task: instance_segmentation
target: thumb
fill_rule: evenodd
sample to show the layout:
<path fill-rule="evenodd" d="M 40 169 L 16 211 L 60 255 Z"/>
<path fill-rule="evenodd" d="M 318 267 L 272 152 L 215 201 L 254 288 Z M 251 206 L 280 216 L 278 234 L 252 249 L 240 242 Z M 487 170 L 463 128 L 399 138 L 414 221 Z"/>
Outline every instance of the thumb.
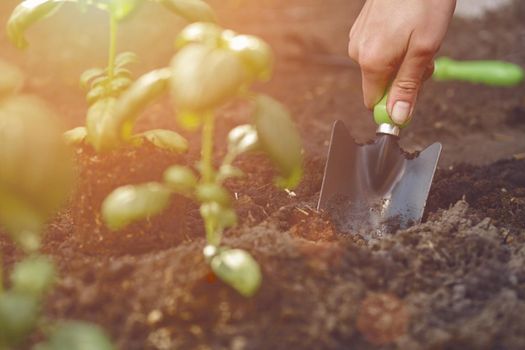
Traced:
<path fill-rule="evenodd" d="M 405 124 L 411 117 L 421 86 L 423 82 L 433 70 L 432 59 L 433 61 L 433 52 L 419 51 L 409 49 L 404 60 L 399 69 L 390 89 L 387 107 L 389 114 L 394 122 L 399 125 Z"/>

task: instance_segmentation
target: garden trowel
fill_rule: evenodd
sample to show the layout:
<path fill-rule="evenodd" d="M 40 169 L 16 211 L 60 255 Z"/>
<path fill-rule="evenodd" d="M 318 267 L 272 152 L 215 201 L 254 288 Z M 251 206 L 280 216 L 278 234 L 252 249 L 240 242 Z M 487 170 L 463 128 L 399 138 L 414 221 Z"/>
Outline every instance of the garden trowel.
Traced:
<path fill-rule="evenodd" d="M 346 232 L 381 234 L 399 228 L 406 228 L 421 221 L 434 174 L 437 166 L 442 147 L 440 143 L 435 143 L 418 153 L 408 154 L 401 149 L 398 143 L 401 129 L 408 125 L 396 125 L 389 116 L 386 107 L 387 95 L 374 107 L 374 119 L 378 126 L 375 141 L 367 144 L 358 144 L 352 138 L 349 131 L 342 121 L 336 121 L 333 126 L 327 161 L 317 210 L 327 210 L 340 230 Z M 433 76 L 435 80 L 458 80 L 497 86 L 512 86 L 521 83 L 524 75 L 521 68 L 510 63 L 497 61 L 478 61 L 460 62 L 441 57 L 436 62 L 435 72 Z"/>

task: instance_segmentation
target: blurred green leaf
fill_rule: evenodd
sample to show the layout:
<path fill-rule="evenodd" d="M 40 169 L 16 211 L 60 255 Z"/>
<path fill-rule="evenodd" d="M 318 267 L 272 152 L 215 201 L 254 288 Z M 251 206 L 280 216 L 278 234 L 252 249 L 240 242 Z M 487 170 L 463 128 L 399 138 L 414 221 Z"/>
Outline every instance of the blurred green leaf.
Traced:
<path fill-rule="evenodd" d="M 245 82 L 246 72 L 240 59 L 232 52 L 222 49 L 214 49 L 201 44 L 190 44 L 181 49 L 175 56 L 171 64 L 172 73 L 171 82 L 171 92 L 175 105 L 182 111 L 188 111 L 192 112 L 209 110 L 215 108 L 236 95 Z"/>
<path fill-rule="evenodd" d="M 142 76 L 125 91 L 119 98 L 115 107 L 113 118 L 114 124 L 121 134 L 121 138 L 125 139 L 131 135 L 122 135 L 123 130 L 131 130 L 134 123 L 140 111 L 153 101 L 165 93 L 168 87 L 168 83 L 172 72 L 168 69 L 159 69 L 148 73 Z"/>
<path fill-rule="evenodd" d="M 240 169 L 236 167 L 229 164 L 224 164 L 226 165 L 222 165 L 219 169 L 218 176 L 217 174 L 218 181 L 223 181 L 227 179 L 228 178 L 237 177 L 241 177 L 245 176 L 244 172 Z"/>
<path fill-rule="evenodd" d="M 122 52 L 117 55 L 115 59 L 115 67 L 119 68 L 123 68 L 129 64 L 138 62 L 138 56 L 133 52 Z"/>
<path fill-rule="evenodd" d="M 142 0 L 111 0 L 109 3 L 111 12 L 115 17 L 119 21 L 126 19 L 130 14 L 134 12 Z"/>
<path fill-rule="evenodd" d="M 254 119 L 261 147 L 265 152 L 270 157 L 281 172 L 281 178 L 277 179 L 277 184 L 282 187 L 291 189 L 297 186 L 302 177 L 302 151 L 300 137 L 298 132 L 289 114 L 281 104 L 272 98 L 264 95 L 259 95 L 256 100 L 256 104 L 254 114 Z"/>
<path fill-rule="evenodd" d="M 126 78 L 130 79 L 132 77 L 132 73 L 129 69 L 123 68 L 116 68 L 114 71 L 114 73 L 115 77 L 119 77 Z"/>
<path fill-rule="evenodd" d="M 237 222 L 237 216 L 234 210 L 228 207 L 224 207 L 220 204 L 214 201 L 202 204 L 200 208 L 200 213 L 208 229 L 209 229 L 207 238 L 208 244 L 215 245 L 220 245 L 221 234 L 224 229 L 234 226 Z"/>
<path fill-rule="evenodd" d="M 18 48 L 22 49 L 28 46 L 28 43 L 25 37 L 25 33 L 28 28 L 36 22 L 50 15 L 63 4 L 58 0 L 25 0 L 20 3 L 13 11 L 7 23 L 7 34 L 10 41 Z"/>
<path fill-rule="evenodd" d="M 270 78 L 273 65 L 273 55 L 270 46 L 262 40 L 254 36 L 248 35 L 237 35 L 227 40 L 228 48 L 237 54 L 242 60 L 246 66 L 249 72 L 253 75 L 255 79 L 266 80 Z"/>
<path fill-rule="evenodd" d="M 92 68 L 83 72 L 80 78 L 80 83 L 83 88 L 88 88 L 90 84 L 93 79 L 98 78 L 105 75 L 105 70 L 100 68 Z"/>
<path fill-rule="evenodd" d="M 107 81 L 110 81 L 109 90 L 112 96 L 119 96 L 120 94 L 131 86 L 133 82 L 132 79 L 126 76 L 120 75 L 122 76 L 116 76 L 112 79 Z"/>
<path fill-rule="evenodd" d="M 166 6 L 170 10 L 180 16 L 191 22 L 215 22 L 216 20 L 215 14 L 213 10 L 205 1 L 199 0 L 160 0 L 162 4 Z"/>
<path fill-rule="evenodd" d="M 197 179 L 193 171 L 189 167 L 175 165 L 168 168 L 164 173 L 163 178 L 166 185 L 176 192 L 179 193 L 187 194 L 194 189 L 197 184 Z"/>
<path fill-rule="evenodd" d="M 242 177 L 246 174 L 240 169 L 229 164 L 223 164 L 219 169 L 218 178 L 222 181 L 226 180 L 227 178 L 234 177 Z"/>
<path fill-rule="evenodd" d="M 108 83 L 110 80 L 108 76 L 104 74 L 104 75 L 94 78 L 91 82 L 90 87 L 90 91 L 97 88 L 103 88 L 103 95 L 109 95 L 109 90 L 107 87 Z"/>
<path fill-rule="evenodd" d="M 236 155 L 246 152 L 252 151 L 258 148 L 258 136 L 256 128 L 252 125 L 247 124 L 238 126 L 231 130 L 228 135 L 228 148 L 230 152 Z"/>
<path fill-rule="evenodd" d="M 24 233 L 24 239 L 38 233 L 43 221 L 56 211 L 67 197 L 72 186 L 73 178 L 72 162 L 69 150 L 62 140 L 62 129 L 55 117 L 46 105 L 40 100 L 32 97 L 22 96 L 15 96 L 0 102 L 0 201 L 1 213 L 0 221 L 15 235 Z"/>
<path fill-rule="evenodd" d="M 201 22 L 193 23 L 185 27 L 178 35 L 176 39 L 175 44 L 176 48 L 179 49 L 187 45 L 192 43 L 203 44 L 212 48 L 216 48 L 221 45 L 222 35 L 223 29 L 217 25 L 213 23 Z"/>
<path fill-rule="evenodd" d="M 39 310 L 39 302 L 34 296 L 27 294 L 22 294 L 11 292 L 0 293 L 0 344 L 7 343 L 9 348 L 15 349 L 16 345 L 20 344 L 33 329 L 35 327 Z"/>
<path fill-rule="evenodd" d="M 86 127 L 77 127 L 75 128 L 67 131 L 63 134 L 63 138 L 66 144 L 71 146 L 74 145 L 78 145 L 82 144 L 85 140 L 87 136 L 87 131 Z"/>
<path fill-rule="evenodd" d="M 118 188 L 107 196 L 102 205 L 102 215 L 105 222 L 111 230 L 116 230 L 121 229 L 133 222 L 140 220 L 147 219 L 162 212 L 168 206 L 172 192 L 164 185 L 152 182 L 144 184 L 132 186 L 132 185 Z"/>
<path fill-rule="evenodd" d="M 160 129 L 154 129 L 133 136 L 133 138 L 143 138 L 147 140 L 159 148 L 168 150 L 177 153 L 182 153 L 188 151 L 188 143 L 186 139 L 179 134 L 173 131 Z"/>
<path fill-rule="evenodd" d="M 258 290 L 262 281 L 262 274 L 259 265 L 251 255 L 245 251 L 240 249 L 224 249 L 211 259 L 211 268 L 218 277 L 233 288 L 242 295 L 246 297 L 252 297 Z"/>
<path fill-rule="evenodd" d="M 115 114 L 116 98 L 105 98 L 96 102 L 88 109 L 87 116 L 87 123 L 86 127 L 87 131 L 87 141 L 94 147 L 97 152 L 107 151 L 115 148 L 119 146 L 121 142 L 119 130 L 114 117 Z"/>
<path fill-rule="evenodd" d="M 11 275 L 11 281 L 14 291 L 18 293 L 27 293 L 39 297 L 48 292 L 55 281 L 55 274 L 56 276 L 54 265 L 48 257 L 42 256 L 32 256 L 16 264 Z"/>
<path fill-rule="evenodd" d="M 87 103 L 91 106 L 98 101 L 103 99 L 106 95 L 107 89 L 104 87 L 106 86 L 92 84 L 94 85 L 93 86 L 89 91 L 86 97 Z M 106 79 L 105 77 L 104 80 Z"/>
<path fill-rule="evenodd" d="M 24 79 L 23 72 L 16 67 L 1 60 L 0 61 L 0 99 L 2 99 L 13 94 L 18 91 L 22 87 Z"/>
<path fill-rule="evenodd" d="M 228 207 L 231 203 L 231 196 L 229 192 L 223 187 L 214 183 L 207 183 L 205 184 L 201 184 L 197 186 L 196 191 L 197 199 L 202 203 L 216 202 L 217 203 L 224 207 Z"/>
<path fill-rule="evenodd" d="M 75 321 L 76 322 L 64 322 L 52 333 L 48 342 L 37 346 L 36 350 L 115 350 L 116 348 L 112 344 L 109 338 L 101 328 L 97 326 L 88 323 Z"/>
<path fill-rule="evenodd" d="M 33 252 L 39 249 L 41 240 L 40 235 L 47 217 L 45 213 L 31 205 L 28 199 L 23 197 L 19 194 L 13 193 L 9 187 L 0 185 L 0 223 L 7 231 L 15 242 L 26 252 Z"/>

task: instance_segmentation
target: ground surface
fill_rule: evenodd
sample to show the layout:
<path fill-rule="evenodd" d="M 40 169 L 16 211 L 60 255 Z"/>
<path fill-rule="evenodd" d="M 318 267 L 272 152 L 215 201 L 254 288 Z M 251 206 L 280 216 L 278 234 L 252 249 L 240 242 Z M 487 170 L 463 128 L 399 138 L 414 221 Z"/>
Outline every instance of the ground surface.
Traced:
<path fill-rule="evenodd" d="M 201 255 L 204 242 L 197 206 L 178 198 L 164 215 L 113 234 L 100 224 L 98 209 L 104 196 L 118 185 L 158 179 L 166 166 L 175 162 L 193 164 L 199 139 L 188 134 L 194 150 L 185 156 L 174 156 L 150 147 L 98 156 L 86 147 L 76 151 L 80 181 L 68 207 L 49 225 L 45 250 L 57 260 L 62 276 L 46 307 L 50 317 L 87 319 L 106 327 L 120 349 L 427 349 L 525 349 L 525 136 L 525 88 L 497 89 L 457 84 L 429 83 L 423 92 L 413 125 L 403 134 L 403 146 L 412 151 L 439 140 L 444 144 L 444 152 L 428 204 L 427 222 L 375 242 L 337 233 L 326 216 L 312 212 L 320 187 L 330 125 L 334 119 L 344 119 L 360 142 L 372 138 L 374 126 L 361 102 L 359 71 L 344 59 L 347 32 L 362 3 L 343 0 L 313 0 L 275 1 L 246 1 L 241 8 L 232 2 L 215 1 L 223 24 L 239 31 L 260 35 L 271 43 L 278 55 L 275 78 L 260 89 L 277 97 L 290 108 L 303 136 L 306 162 L 306 176 L 294 197 L 272 188 L 270 165 L 258 156 L 247 156 L 238 163 L 250 176 L 227 185 L 239 196 L 236 205 L 242 219 L 238 227 L 228 232 L 225 244 L 249 250 L 261 264 L 264 276 L 262 290 L 252 299 L 244 299 L 212 277 Z M 104 66 L 106 20 L 99 12 L 89 12 L 81 19 L 74 8 L 68 8 L 30 33 L 31 47 L 24 53 L 16 52 L 0 34 L 0 54 L 30 72 L 25 90 L 45 97 L 62 116 L 68 127 L 81 125 L 86 106 L 76 82 L 81 71 L 94 65 Z M 472 22 L 456 18 L 441 53 L 460 59 L 506 59 L 525 66 L 525 4 L 518 0 L 514 5 Z M 152 4 L 121 28 L 121 49 L 133 49 L 144 59 L 134 68 L 138 74 L 167 64 L 172 54 L 172 38 L 181 24 Z M 163 101 L 149 109 L 138 127 L 144 129 L 150 126 L 176 128 L 169 105 Z M 223 111 L 217 137 L 222 141 L 229 128 L 246 121 L 246 107 L 232 105 Z M 5 241 L 2 245 L 7 266 L 19 256 Z M 4 22 L 15 0 L 0 3 L 0 22 Z"/>

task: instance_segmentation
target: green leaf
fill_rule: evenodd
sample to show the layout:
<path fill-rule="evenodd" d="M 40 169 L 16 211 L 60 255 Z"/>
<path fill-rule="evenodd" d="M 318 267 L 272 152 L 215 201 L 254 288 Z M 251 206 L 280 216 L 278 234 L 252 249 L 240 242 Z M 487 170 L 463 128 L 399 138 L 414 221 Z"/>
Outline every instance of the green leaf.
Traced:
<path fill-rule="evenodd" d="M 32 256 L 16 264 L 11 275 L 11 280 L 14 291 L 18 293 L 27 293 L 39 297 L 48 292 L 53 284 L 55 280 L 56 275 L 54 266 L 52 262 L 48 257 L 42 256 Z"/>
<path fill-rule="evenodd" d="M 240 249 L 226 249 L 221 251 L 211 259 L 210 265 L 215 274 L 223 281 L 232 287 L 243 296 L 250 297 L 254 295 L 258 290 L 262 281 L 262 274 L 259 265 L 251 255 L 245 251 Z"/>
<path fill-rule="evenodd" d="M 119 136 L 119 131 L 114 119 L 116 100 L 115 98 L 106 98 L 96 102 L 88 109 L 87 116 L 87 123 L 86 127 L 87 131 L 87 141 L 94 147 L 97 152 L 102 152 L 117 148 L 121 144 L 121 140 Z"/>
<path fill-rule="evenodd" d="M 132 85 L 133 81 L 129 77 L 123 76 L 117 76 L 112 79 L 108 81 L 110 82 L 109 89 L 110 93 L 114 96 L 119 96 L 123 91 L 127 89 Z"/>
<path fill-rule="evenodd" d="M 22 2 L 15 8 L 7 22 L 7 34 L 10 41 L 18 48 L 22 49 L 28 46 L 28 43 L 25 37 L 25 33 L 28 28 L 36 22 L 50 15 L 61 6 L 61 2 L 54 0 L 26 0 Z"/>
<path fill-rule="evenodd" d="M 115 59 L 115 67 L 120 68 L 122 68 L 129 64 L 138 62 L 138 56 L 133 52 L 123 52 L 119 54 L 118 54 Z"/>
<path fill-rule="evenodd" d="M 93 84 L 93 88 L 91 88 L 86 97 L 87 102 L 90 106 L 97 102 L 98 101 L 106 97 L 107 93 L 107 91 L 106 86 Z M 105 76 L 103 79 L 106 80 Z"/>
<path fill-rule="evenodd" d="M 270 78 L 273 64 L 273 55 L 270 46 L 262 40 L 254 36 L 248 35 L 237 35 L 227 40 L 227 44 L 229 49 L 237 54 L 242 60 L 246 66 L 248 71 L 253 75 L 255 79 L 266 80 Z"/>
<path fill-rule="evenodd" d="M 256 107 L 253 115 L 261 147 L 264 151 L 270 157 L 281 173 L 282 177 L 277 180 L 279 186 L 290 189 L 296 187 L 300 181 L 302 176 L 302 151 L 300 137 L 298 132 L 289 114 L 283 106 L 278 102 L 270 97 L 263 95 L 259 95 L 256 100 Z"/>
<path fill-rule="evenodd" d="M 227 164 L 220 166 L 219 171 L 217 177 L 217 181 L 221 182 L 229 178 L 236 177 L 241 177 L 245 176 L 244 172 L 240 169 L 231 165 Z"/>
<path fill-rule="evenodd" d="M 139 114 L 139 112 L 167 91 L 169 80 L 172 72 L 168 69 L 159 69 L 148 73 L 142 76 L 125 91 L 119 98 L 115 107 L 113 118 L 116 128 L 120 131 L 121 137 L 125 139 L 131 135 L 125 135 L 125 132 L 131 130 L 134 123 Z"/>
<path fill-rule="evenodd" d="M 176 39 L 175 44 L 176 48 L 179 49 L 191 43 L 203 44 L 212 48 L 216 48 L 221 45 L 223 29 L 217 25 L 213 23 L 201 22 L 193 23 L 185 27 L 178 35 Z"/>
<path fill-rule="evenodd" d="M 63 135 L 64 142 L 69 146 L 78 145 L 82 144 L 85 140 L 87 136 L 87 131 L 86 127 L 76 127 L 76 128 L 66 131 Z"/>
<path fill-rule="evenodd" d="M 40 235 L 47 217 L 46 213 L 42 213 L 42 211 L 32 205 L 28 199 L 13 191 L 10 187 L 4 184 L 0 186 L 0 223 L 7 231 L 15 242 L 26 252 L 33 252 L 39 249 L 41 241 Z"/>
<path fill-rule="evenodd" d="M 188 194 L 194 189 L 197 184 L 197 179 L 193 171 L 189 167 L 175 165 L 168 168 L 164 173 L 163 177 L 165 184 L 169 187 L 174 191 L 178 193 Z"/>
<path fill-rule="evenodd" d="M 110 94 L 110 90 L 108 88 L 108 83 L 110 82 L 110 78 L 108 76 L 104 75 L 94 79 L 91 81 L 90 90 L 93 90 L 97 88 L 102 88 L 103 90 L 103 95 L 106 96 Z"/>
<path fill-rule="evenodd" d="M 153 129 L 134 136 L 132 138 L 143 138 L 147 140 L 159 148 L 168 150 L 177 153 L 182 153 L 188 151 L 188 143 L 186 139 L 182 136 L 174 131 L 159 129 Z"/>
<path fill-rule="evenodd" d="M 246 152 L 252 151 L 258 148 L 258 134 L 256 128 L 252 125 L 247 124 L 238 126 L 231 130 L 228 136 L 228 148 L 230 152 L 236 155 Z"/>
<path fill-rule="evenodd" d="M 22 71 L 15 67 L 16 66 L 11 65 L 4 61 L 0 60 L 0 99 L 4 98 L 8 96 L 17 92 L 21 88 L 23 84 L 24 78 Z"/>
<path fill-rule="evenodd" d="M 53 114 L 41 100 L 32 97 L 22 96 L 14 96 L 3 101 L 0 105 L 0 178 L 0 210 L 2 216 L 0 220 L 4 226 L 11 227 L 18 234 L 24 231 L 39 230 L 40 222 L 55 212 L 67 197 L 72 186 L 73 178 L 72 162 L 70 152 L 62 139 L 62 128 Z"/>
<path fill-rule="evenodd" d="M 202 203 L 206 203 L 215 202 L 224 207 L 228 207 L 231 203 L 231 196 L 229 192 L 223 187 L 219 185 L 212 183 L 208 183 L 206 184 L 202 184 L 197 186 L 196 191 L 197 199 Z"/>
<path fill-rule="evenodd" d="M 200 44 L 191 44 L 181 49 L 175 56 L 171 64 L 172 73 L 171 82 L 171 92 L 175 104 L 180 110 L 193 112 L 209 110 L 217 107 L 236 95 L 245 82 L 246 78 L 246 73 L 242 62 L 234 53 L 220 48 L 216 49 Z"/>
<path fill-rule="evenodd" d="M 141 0 L 111 0 L 110 5 L 110 10 L 117 20 L 121 21 L 127 18 L 131 13 L 135 11 L 138 5 L 140 4 Z"/>
<path fill-rule="evenodd" d="M 108 195 L 102 205 L 102 215 L 105 222 L 111 230 L 116 230 L 121 229 L 133 222 L 140 220 L 147 219 L 162 212 L 168 206 L 171 194 L 170 190 L 162 184 L 152 182 L 144 184 L 131 186 L 126 186 L 118 188 Z"/>
<path fill-rule="evenodd" d="M 132 73 L 129 69 L 123 68 L 116 68 L 114 72 L 114 76 L 117 77 L 130 78 L 132 77 Z"/>
<path fill-rule="evenodd" d="M 52 334 L 47 344 L 39 344 L 37 350 L 114 350 L 116 349 L 112 344 L 110 340 L 103 330 L 98 326 L 83 322 L 76 321 L 74 322 L 63 322 Z"/>
<path fill-rule="evenodd" d="M 38 301 L 34 296 L 27 294 L 22 294 L 11 292 L 6 292 L 0 295 L 0 344 L 6 343 L 14 346 L 7 348 L 12 348 L 16 345 L 22 342 L 33 329 L 35 327 L 39 310 L 39 305 Z"/>
<path fill-rule="evenodd" d="M 93 69 L 89 69 L 82 73 L 81 77 L 80 78 L 80 83 L 83 88 L 88 88 L 90 83 L 93 79 L 98 78 L 102 76 L 104 76 L 105 72 L 106 71 L 100 68 L 91 68 Z"/>
<path fill-rule="evenodd" d="M 230 208 L 224 207 L 220 204 L 214 201 L 202 204 L 200 208 L 200 213 L 205 222 L 207 229 L 207 240 L 209 244 L 215 245 L 219 245 L 220 243 L 222 231 L 227 228 L 234 226 L 237 222 L 237 216 L 234 210 Z"/>
<path fill-rule="evenodd" d="M 161 0 L 161 3 L 173 12 L 191 22 L 216 22 L 216 18 L 213 10 L 205 1 L 199 0 Z"/>

